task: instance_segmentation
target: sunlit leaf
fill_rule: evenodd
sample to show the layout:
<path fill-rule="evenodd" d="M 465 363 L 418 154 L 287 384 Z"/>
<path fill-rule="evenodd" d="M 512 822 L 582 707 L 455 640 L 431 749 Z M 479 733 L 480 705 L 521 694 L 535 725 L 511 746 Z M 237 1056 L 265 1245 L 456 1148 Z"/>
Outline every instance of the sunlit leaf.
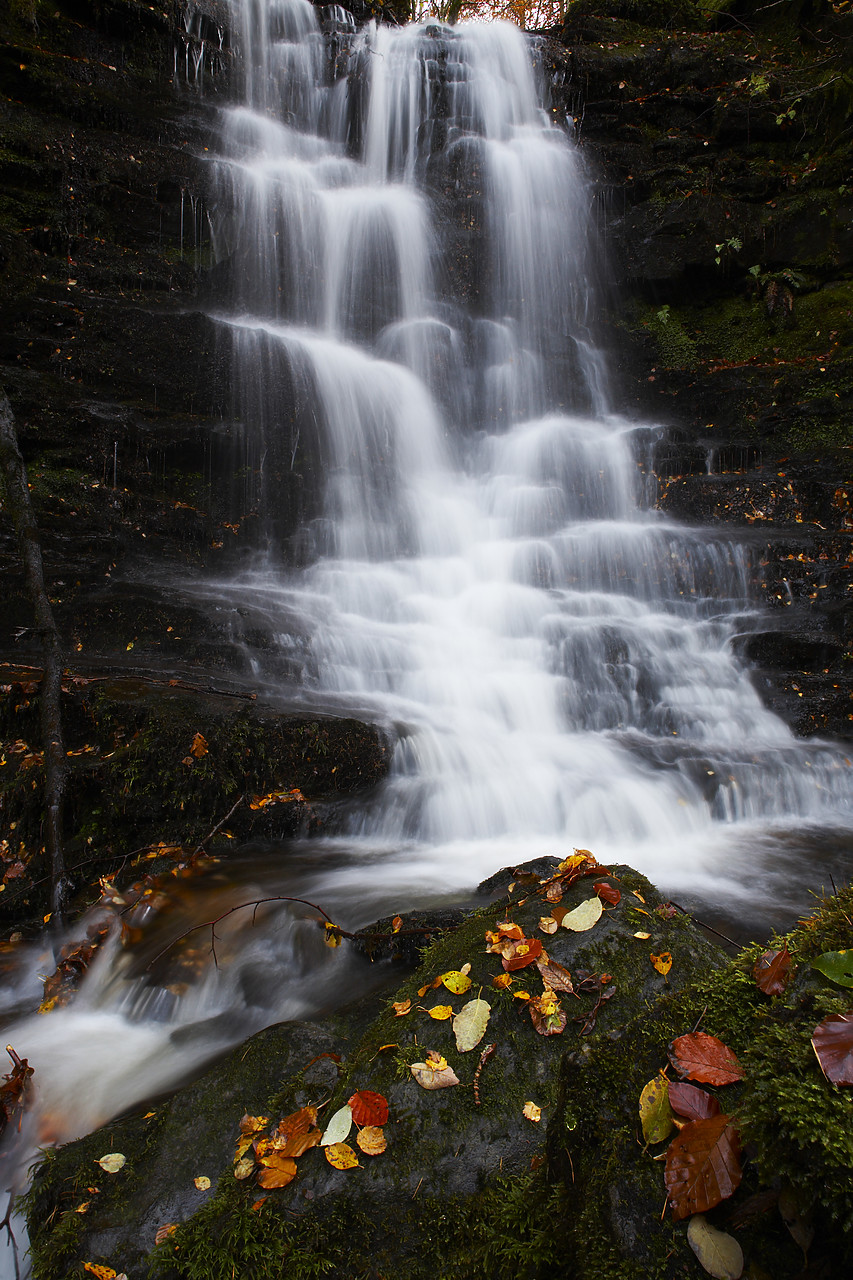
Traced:
<path fill-rule="evenodd" d="M 659 1074 L 655 1078 L 647 1083 L 641 1092 L 639 1100 L 639 1112 L 644 1140 L 648 1144 L 656 1144 L 665 1140 L 670 1134 L 674 1126 L 669 1096 L 669 1083 L 663 1074 Z"/>
<path fill-rule="evenodd" d="M 811 966 L 835 983 L 843 987 L 853 987 L 853 948 L 841 951 L 829 952 L 823 954 L 810 962 Z"/>
<path fill-rule="evenodd" d="M 633 937 L 640 940 L 646 940 L 650 939 L 651 935 L 649 932 L 639 931 L 633 934 Z"/>
<path fill-rule="evenodd" d="M 558 998 L 553 990 L 547 987 L 542 996 L 531 998 L 527 1006 L 535 1029 L 541 1036 L 550 1036 L 562 1034 L 567 1024 L 567 1016 L 561 1008 Z"/>
<path fill-rule="evenodd" d="M 396 934 L 401 928 L 403 923 L 402 918 L 398 915 L 393 918 L 392 923 L 392 932 Z"/>
<path fill-rule="evenodd" d="M 412 1003 L 411 999 L 405 999 L 405 1000 L 393 1003 L 392 1006 L 396 1017 L 400 1017 L 405 1016 L 412 1011 Z"/>
<path fill-rule="evenodd" d="M 537 1123 L 541 1121 L 541 1108 L 532 1101 L 527 1101 L 522 1108 L 522 1113 L 525 1118 L 532 1122 Z"/>
<path fill-rule="evenodd" d="M 330 1165 L 340 1170 L 348 1170 L 359 1166 L 359 1162 L 355 1152 L 346 1142 L 338 1142 L 324 1148 L 326 1158 Z"/>
<path fill-rule="evenodd" d="M 356 1140 L 358 1146 L 365 1155 L 376 1156 L 384 1153 L 387 1147 L 387 1142 L 382 1128 L 377 1126 L 366 1126 L 358 1132 Z"/>
<path fill-rule="evenodd" d="M 814 1030 L 811 1042 L 822 1070 L 827 1079 L 834 1084 L 842 1086 L 853 1086 L 853 1012 L 828 1016 Z"/>
<path fill-rule="evenodd" d="M 770 950 L 763 953 L 756 962 L 753 969 L 753 976 L 759 989 L 765 994 L 773 996 L 782 994 L 794 973 L 792 959 L 785 945 L 781 950 Z"/>
<path fill-rule="evenodd" d="M 454 1008 L 450 1005 L 438 1005 L 426 1010 L 430 1017 L 438 1021 L 442 1021 L 450 1019 L 454 1013 Z"/>
<path fill-rule="evenodd" d="M 335 1112 L 331 1117 L 321 1139 L 320 1146 L 325 1147 L 344 1141 L 351 1131 L 353 1120 L 352 1107 L 348 1103 Z"/>
<path fill-rule="evenodd" d="M 198 1190 L 207 1190 L 211 1187 L 211 1182 L 210 1178 L 204 1175 L 194 1178 L 194 1184 Z"/>
<path fill-rule="evenodd" d="M 349 1104 L 352 1110 L 353 1121 L 359 1126 L 382 1126 L 387 1122 L 389 1111 L 388 1102 L 384 1096 L 376 1092 L 361 1089 L 350 1097 Z"/>
<path fill-rule="evenodd" d="M 104 1265 L 83 1262 L 81 1266 L 98 1280 L 117 1280 L 118 1273 L 112 1268 Z"/>
<path fill-rule="evenodd" d="M 324 940 L 327 947 L 334 948 L 338 947 L 341 943 L 342 939 L 340 926 L 335 925 L 331 922 L 325 921 L 324 926 L 325 935 Z"/>
<path fill-rule="evenodd" d="M 673 1065 L 681 1075 L 693 1080 L 718 1086 L 735 1082 L 743 1078 L 741 1067 L 734 1052 L 715 1037 L 703 1032 L 694 1032 L 676 1038 L 670 1046 L 669 1056 Z"/>
<path fill-rule="evenodd" d="M 450 971 L 441 975 L 440 980 L 447 990 L 459 995 L 466 993 L 471 988 L 471 980 L 467 973 L 463 973 L 460 969 L 460 971 Z"/>
<path fill-rule="evenodd" d="M 559 926 L 557 920 L 552 916 L 544 916 L 539 919 L 538 924 L 538 928 L 544 933 L 548 935 L 553 935 L 557 930 Z"/>
<path fill-rule="evenodd" d="M 466 1003 L 453 1019 L 453 1029 L 458 1052 L 467 1052 L 474 1048 L 483 1039 L 491 1012 L 491 1006 L 484 999 L 475 999 Z"/>
<path fill-rule="evenodd" d="M 126 1157 L 120 1153 L 110 1153 L 100 1158 L 95 1162 L 107 1173 L 112 1174 L 116 1174 L 126 1165 Z"/>
<path fill-rule="evenodd" d="M 246 1155 L 236 1161 L 233 1172 L 236 1180 L 244 1180 L 251 1176 L 255 1168 L 255 1161 L 253 1156 Z"/>
<path fill-rule="evenodd" d="M 734 1193 L 741 1181 L 738 1134 L 729 1117 L 722 1114 L 712 1118 L 686 1123 L 667 1149 L 664 1177 L 669 1200 L 676 1220 L 709 1210 Z"/>
<path fill-rule="evenodd" d="M 659 954 L 650 953 L 650 960 L 654 969 L 663 976 L 667 975 L 672 967 L 673 962 L 671 953 L 667 952 L 663 952 Z"/>
<path fill-rule="evenodd" d="M 235 1155 L 235 1160 L 242 1158 L 258 1134 L 262 1132 L 269 1124 L 269 1117 L 244 1114 L 240 1121 L 240 1132 L 241 1136 L 237 1143 Z"/>
<path fill-rule="evenodd" d="M 583 902 L 573 910 L 566 913 L 562 920 L 562 927 L 575 932 L 582 932 L 591 929 L 601 917 L 603 910 L 602 900 L 597 896 Z"/>
<path fill-rule="evenodd" d="M 508 954 L 502 955 L 502 964 L 506 972 L 513 972 L 525 967 L 537 960 L 543 953 L 542 943 L 537 939 L 525 939 L 521 941 L 511 941 Z"/>

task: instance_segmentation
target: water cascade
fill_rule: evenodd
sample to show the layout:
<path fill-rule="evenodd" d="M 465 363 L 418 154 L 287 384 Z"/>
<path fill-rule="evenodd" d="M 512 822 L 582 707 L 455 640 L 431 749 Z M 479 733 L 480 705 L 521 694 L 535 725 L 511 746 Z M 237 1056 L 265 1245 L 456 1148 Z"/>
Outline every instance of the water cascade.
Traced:
<path fill-rule="evenodd" d="M 578 152 L 543 107 L 529 43 L 506 24 L 347 29 L 346 14 L 330 9 L 342 74 L 332 76 L 316 10 L 305 0 L 236 0 L 244 75 L 242 100 L 223 112 L 211 171 L 217 254 L 230 263 L 231 295 L 218 301 L 215 315 L 232 358 L 242 503 L 259 513 L 266 543 L 238 576 L 182 588 L 238 602 L 264 623 L 307 705 L 374 717 L 394 730 L 392 775 L 369 802 L 340 817 L 336 833 L 247 864 L 242 885 L 200 885 L 182 920 L 269 889 L 308 896 L 350 927 L 410 906 L 464 895 L 497 867 L 579 846 L 641 868 L 671 894 L 756 920 L 758 897 L 784 925 L 833 872 L 849 873 L 851 772 L 831 744 L 799 742 L 762 704 L 731 645 L 757 618 L 750 547 L 727 534 L 678 525 L 651 509 L 640 456 L 650 428 L 625 420 L 610 401 L 606 363 L 595 335 L 596 257 L 590 224 L 592 196 Z M 202 1058 L 264 1023 L 330 1003 L 352 958 L 323 948 L 315 927 L 270 907 L 257 920 L 225 928 L 219 959 L 181 995 L 145 976 L 133 952 L 101 955 L 75 1004 L 44 1019 L 23 1019 L 5 1033 L 35 1065 L 42 1095 L 42 1129 L 66 1137 L 169 1085 Z M 101 1089 L 82 1112 L 75 1106 L 93 1044 L 111 1045 Z M 283 505 L 295 472 L 318 478 L 296 530 Z M 8 1005 L 27 1006 L 39 984 L 23 977 Z M 255 667 L 257 686 L 274 687 L 274 668 Z"/>

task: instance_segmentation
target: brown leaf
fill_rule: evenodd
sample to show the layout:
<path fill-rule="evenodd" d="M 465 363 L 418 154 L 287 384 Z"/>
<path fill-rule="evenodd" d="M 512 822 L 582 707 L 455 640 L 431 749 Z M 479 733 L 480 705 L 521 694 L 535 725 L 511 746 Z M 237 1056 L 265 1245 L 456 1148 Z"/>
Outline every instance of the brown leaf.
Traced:
<path fill-rule="evenodd" d="M 853 1085 L 853 1012 L 828 1016 L 814 1030 L 811 1042 L 821 1068 L 826 1078 L 833 1084 L 847 1086 Z"/>
<path fill-rule="evenodd" d="M 695 1120 L 711 1118 L 720 1114 L 720 1105 L 718 1099 L 706 1091 L 683 1082 L 671 1082 L 669 1088 L 669 1096 L 671 1109 L 678 1115 L 689 1120 Z"/>
<path fill-rule="evenodd" d="M 569 994 L 573 994 L 574 990 L 569 971 L 555 961 L 546 962 L 540 958 L 536 963 L 537 968 L 545 984 L 553 990 Z"/>
<path fill-rule="evenodd" d="M 556 904 L 562 901 L 564 893 L 563 887 L 559 880 L 555 880 L 547 885 L 544 896 L 549 903 Z"/>
<path fill-rule="evenodd" d="M 285 1155 L 281 1152 L 271 1152 L 266 1157 L 258 1174 L 258 1184 L 265 1189 L 270 1190 L 286 1186 L 295 1178 L 297 1171 L 296 1160 Z"/>
<path fill-rule="evenodd" d="M 534 1027 L 538 1034 L 545 1036 L 550 1036 L 562 1034 L 566 1028 L 567 1018 L 565 1012 L 561 1009 L 558 999 L 552 990 L 547 988 L 541 997 L 530 999 L 527 1004 Z"/>
<path fill-rule="evenodd" d="M 621 891 L 616 887 L 605 882 L 597 882 L 593 884 L 593 890 L 603 901 L 615 906 L 621 901 Z"/>
<path fill-rule="evenodd" d="M 768 950 L 760 956 L 753 969 L 753 976 L 759 989 L 765 994 L 772 996 L 782 994 L 790 981 L 794 971 L 792 959 L 785 945 L 782 950 Z"/>
<path fill-rule="evenodd" d="M 696 1213 L 704 1213 L 732 1195 L 741 1182 L 738 1133 L 729 1116 L 722 1114 L 711 1118 L 693 1121 L 684 1126 L 667 1150 L 664 1179 L 675 1220 L 680 1220 Z"/>
<path fill-rule="evenodd" d="M 675 1069 L 687 1078 L 718 1086 L 736 1082 L 744 1077 L 735 1053 L 717 1038 L 704 1032 L 692 1032 L 677 1038 L 670 1045 L 669 1057 Z"/>

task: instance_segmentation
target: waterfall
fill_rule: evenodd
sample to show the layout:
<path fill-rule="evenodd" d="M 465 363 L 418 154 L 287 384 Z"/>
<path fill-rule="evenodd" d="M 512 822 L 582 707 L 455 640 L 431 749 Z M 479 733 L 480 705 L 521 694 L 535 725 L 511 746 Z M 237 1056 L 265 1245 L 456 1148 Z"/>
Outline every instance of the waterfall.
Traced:
<path fill-rule="evenodd" d="M 244 70 L 241 100 L 222 112 L 210 175 L 219 255 L 230 267 L 230 293 L 217 301 L 215 317 L 233 361 L 235 460 L 245 506 L 258 512 L 266 538 L 250 568 L 182 589 L 241 604 L 303 673 L 298 695 L 306 705 L 375 717 L 394 729 L 392 774 L 369 801 L 340 814 L 335 833 L 245 864 L 242 885 L 204 881 L 181 920 L 275 889 L 317 901 L 352 928 L 383 914 L 464 894 L 497 867 L 578 847 L 641 868 L 671 894 L 784 925 L 824 882 L 851 830 L 850 762 L 828 742 L 800 742 L 763 706 L 731 645 L 758 617 L 749 547 L 730 533 L 681 526 L 651 509 L 639 459 L 647 425 L 629 422 L 613 403 L 596 326 L 597 269 L 590 188 L 578 151 L 545 111 L 527 40 L 508 24 L 368 27 L 356 35 L 335 10 L 338 76 L 331 73 L 317 11 L 305 0 L 234 0 Z M 44 1019 L 22 1017 L 5 1034 L 33 1062 L 42 1093 L 30 1140 L 71 1136 L 174 1082 L 214 1051 L 270 1021 L 309 1013 L 353 991 L 353 958 L 325 949 L 315 927 L 272 905 L 256 918 L 223 926 L 218 962 L 186 984 L 144 970 L 145 955 L 111 950 L 99 957 L 75 1004 Z M 283 497 L 293 468 L 315 483 L 296 529 Z M 5 996 L 7 1012 L 33 1006 L 37 957 L 28 979 Z M 100 1085 L 78 1104 L 93 1056 Z M 254 676 L 259 688 L 276 682 L 256 653 Z"/>

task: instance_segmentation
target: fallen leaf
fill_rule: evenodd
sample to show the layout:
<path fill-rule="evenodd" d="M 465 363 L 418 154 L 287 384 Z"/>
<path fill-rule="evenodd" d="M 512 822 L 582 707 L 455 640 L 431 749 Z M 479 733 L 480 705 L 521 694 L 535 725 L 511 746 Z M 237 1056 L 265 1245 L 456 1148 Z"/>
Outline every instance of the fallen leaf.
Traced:
<path fill-rule="evenodd" d="M 541 1036 L 549 1036 L 562 1034 L 565 1029 L 567 1018 L 554 991 L 547 986 L 542 996 L 530 999 L 527 1006 L 535 1029 Z"/>
<path fill-rule="evenodd" d="M 793 975 L 794 970 L 791 956 L 786 946 L 781 950 L 770 950 L 763 953 L 756 962 L 753 969 L 753 976 L 759 989 L 765 994 L 772 996 L 782 994 Z"/>
<path fill-rule="evenodd" d="M 178 1224 L 174 1223 L 164 1223 L 157 1231 L 155 1237 L 155 1245 L 160 1245 L 170 1236 L 176 1232 Z"/>
<path fill-rule="evenodd" d="M 87 1262 L 83 1262 L 83 1268 L 99 1280 L 117 1280 L 117 1274 L 115 1270 L 110 1267 L 98 1264 L 94 1264 Z"/>
<path fill-rule="evenodd" d="M 669 1096 L 669 1083 L 665 1076 L 661 1073 L 645 1085 L 641 1092 L 639 1100 L 639 1112 L 644 1140 L 648 1144 L 656 1144 L 665 1140 L 670 1134 L 674 1126 Z"/>
<path fill-rule="evenodd" d="M 521 989 L 513 993 L 513 998 L 523 1001 L 529 1001 L 531 997 L 530 993 L 525 990 Z"/>
<path fill-rule="evenodd" d="M 396 934 L 401 928 L 403 922 L 401 916 L 395 916 L 392 921 L 392 932 Z"/>
<path fill-rule="evenodd" d="M 458 1052 L 467 1052 L 474 1048 L 483 1038 L 491 1014 L 491 1006 L 484 999 L 475 999 L 466 1003 L 453 1019 L 453 1029 Z"/>
<path fill-rule="evenodd" d="M 234 1166 L 234 1178 L 241 1181 L 251 1176 L 255 1168 L 255 1159 L 251 1156 L 246 1155 L 237 1160 Z"/>
<path fill-rule="evenodd" d="M 325 1147 L 342 1142 L 349 1134 L 352 1127 L 353 1115 L 351 1106 L 347 1104 L 334 1113 L 331 1117 L 321 1139 L 320 1146 Z"/>
<path fill-rule="evenodd" d="M 646 899 L 637 891 L 632 891 L 634 897 L 638 899 L 642 903 L 645 905 Z"/>
<path fill-rule="evenodd" d="M 591 929 L 601 917 L 603 910 L 602 900 L 597 896 L 583 902 L 573 910 L 566 913 L 562 920 L 562 927 L 575 932 L 582 932 Z"/>
<path fill-rule="evenodd" d="M 100 1158 L 96 1162 L 104 1171 L 110 1174 L 116 1174 L 126 1165 L 126 1157 L 120 1153 L 110 1153 Z"/>
<path fill-rule="evenodd" d="M 241 1136 L 238 1140 L 235 1153 L 235 1160 L 239 1160 L 252 1144 L 256 1136 L 269 1126 L 269 1117 L 263 1116 L 252 1116 L 248 1114 L 244 1114 L 240 1121 L 240 1132 Z"/>
<path fill-rule="evenodd" d="M 706 1119 L 720 1114 L 720 1105 L 718 1099 L 704 1090 L 683 1082 L 669 1082 L 669 1099 L 672 1110 L 681 1117 L 690 1120 Z"/>
<path fill-rule="evenodd" d="M 266 1190 L 278 1189 L 287 1186 L 296 1177 L 297 1169 L 296 1160 L 282 1152 L 270 1152 L 264 1159 L 258 1175 L 258 1184 Z"/>
<path fill-rule="evenodd" d="M 388 1103 L 384 1096 L 376 1092 L 365 1090 L 361 1090 L 352 1095 L 349 1100 L 353 1120 L 359 1127 L 366 1126 L 382 1126 L 386 1123 L 389 1113 Z"/>
<path fill-rule="evenodd" d="M 503 973 L 492 977 L 492 985 L 497 989 L 506 989 L 512 984 L 513 979 L 510 973 Z"/>
<path fill-rule="evenodd" d="M 384 1153 L 387 1147 L 387 1142 L 382 1128 L 375 1126 L 366 1126 L 358 1132 L 356 1140 L 359 1147 L 366 1155 L 375 1156 Z"/>
<path fill-rule="evenodd" d="M 400 1017 L 405 1016 L 412 1011 L 412 1002 L 410 998 L 402 1001 L 393 1003 L 392 1006 L 396 1017 Z"/>
<path fill-rule="evenodd" d="M 729 1116 L 722 1114 L 711 1118 L 688 1122 L 667 1148 L 664 1179 L 676 1222 L 695 1213 L 704 1213 L 732 1195 L 741 1181 L 738 1134 Z"/>
<path fill-rule="evenodd" d="M 778 1198 L 778 1209 L 783 1221 L 793 1240 L 806 1255 L 813 1241 L 815 1233 L 810 1208 L 804 1205 L 800 1196 L 790 1183 L 782 1188 Z"/>
<path fill-rule="evenodd" d="M 835 983 L 843 987 L 853 987 L 853 950 L 847 950 L 824 953 L 811 962 L 811 967 L 816 969 Z"/>
<path fill-rule="evenodd" d="M 633 934 L 633 937 L 640 940 L 648 940 L 652 935 L 648 932 L 638 931 Z"/>
<path fill-rule="evenodd" d="M 603 901 L 615 906 L 621 901 L 621 891 L 615 886 L 602 882 L 597 882 L 592 885 L 593 890 Z"/>
<path fill-rule="evenodd" d="M 514 972 L 534 962 L 541 955 L 543 950 L 541 942 L 537 939 L 526 939 L 522 941 L 512 942 L 510 953 L 502 956 L 502 964 L 506 972 Z"/>
<path fill-rule="evenodd" d="M 548 884 L 545 890 L 545 898 L 549 903 L 556 904 L 560 902 L 564 894 L 564 890 L 562 885 L 558 879 Z"/>
<path fill-rule="evenodd" d="M 357 1155 L 349 1145 L 343 1142 L 339 1142 L 325 1147 L 325 1156 L 330 1165 L 340 1170 L 348 1170 L 359 1166 Z"/>
<path fill-rule="evenodd" d="M 197 732 L 194 736 L 190 751 L 191 755 L 198 759 L 209 753 L 208 745 L 205 739 L 201 733 Z"/>
<path fill-rule="evenodd" d="M 410 1070 L 417 1083 L 426 1090 L 435 1090 L 450 1087 L 460 1083 L 458 1078 L 450 1067 L 445 1063 L 443 1068 L 436 1067 L 431 1061 L 426 1063 L 415 1063 L 411 1065 Z"/>
<path fill-rule="evenodd" d="M 471 980 L 467 973 L 463 973 L 460 969 L 460 971 L 448 971 L 440 976 L 440 982 L 450 991 L 454 994 L 460 995 L 465 993 L 471 988 Z"/>
<path fill-rule="evenodd" d="M 694 1032 L 676 1038 L 670 1046 L 669 1057 L 676 1070 L 689 1079 L 718 1086 L 736 1082 L 744 1077 L 735 1053 L 717 1038 L 704 1032 Z"/>
<path fill-rule="evenodd" d="M 541 1108 L 532 1101 L 528 1101 L 523 1106 L 522 1113 L 525 1118 L 532 1122 L 537 1123 L 541 1121 Z"/>
<path fill-rule="evenodd" d="M 672 967 L 672 955 L 668 952 L 663 952 L 658 955 L 654 953 L 650 954 L 650 960 L 655 970 L 662 975 L 666 976 Z"/>
<path fill-rule="evenodd" d="M 195 1178 L 194 1184 L 198 1190 L 208 1190 L 211 1185 L 211 1181 L 209 1177 L 203 1175 Z"/>
<path fill-rule="evenodd" d="M 454 1013 L 453 1007 L 449 1005 L 438 1005 L 427 1010 L 429 1016 L 435 1020 L 441 1021 L 450 1019 Z"/>
<path fill-rule="evenodd" d="M 422 998 L 431 990 L 435 989 L 441 982 L 441 976 L 435 977 L 435 979 L 418 989 L 418 996 Z"/>
<path fill-rule="evenodd" d="M 853 1011 L 848 1013 L 830 1015 L 815 1028 L 811 1039 L 811 1043 L 825 1077 L 834 1084 L 848 1086 L 853 1085 Z"/>
<path fill-rule="evenodd" d="M 537 963 L 537 968 L 543 979 L 544 984 L 553 990 L 568 994 L 572 994 L 574 990 L 570 972 L 556 962 L 550 960 L 546 962 L 540 959 Z"/>
<path fill-rule="evenodd" d="M 544 934 L 553 935 L 557 930 L 559 926 L 557 920 L 552 916 L 545 916 L 539 918 L 538 927 Z"/>
<path fill-rule="evenodd" d="M 716 1280 L 738 1280 L 742 1276 L 744 1265 L 743 1253 L 739 1244 L 734 1238 L 710 1225 L 701 1213 L 691 1218 L 687 1232 L 687 1240 L 703 1269 Z"/>

